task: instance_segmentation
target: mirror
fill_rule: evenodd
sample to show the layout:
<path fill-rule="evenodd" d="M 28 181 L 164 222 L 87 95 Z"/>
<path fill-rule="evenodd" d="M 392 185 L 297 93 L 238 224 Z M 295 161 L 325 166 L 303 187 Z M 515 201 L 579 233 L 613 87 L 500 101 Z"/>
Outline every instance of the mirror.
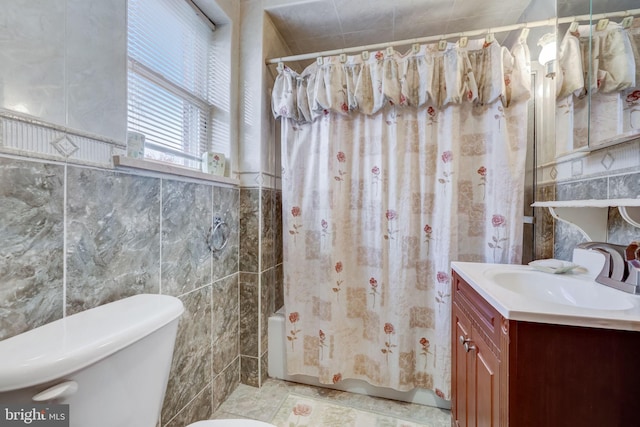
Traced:
<path fill-rule="evenodd" d="M 576 151 L 590 151 L 627 141 L 640 136 L 640 72 L 638 48 L 640 44 L 640 10 L 636 0 L 591 0 L 591 5 L 584 2 L 558 3 L 558 25 L 557 60 L 555 65 L 556 117 L 556 157 Z"/>
<path fill-rule="evenodd" d="M 590 98 L 589 131 L 588 145 L 591 150 L 627 141 L 640 136 L 640 3 L 636 0 L 609 1 L 605 0 L 591 0 L 593 17 L 592 24 L 592 38 L 591 81 L 595 81 L 599 87 L 598 91 L 591 91 Z M 597 45 L 599 45 L 599 61 L 594 60 Z"/>

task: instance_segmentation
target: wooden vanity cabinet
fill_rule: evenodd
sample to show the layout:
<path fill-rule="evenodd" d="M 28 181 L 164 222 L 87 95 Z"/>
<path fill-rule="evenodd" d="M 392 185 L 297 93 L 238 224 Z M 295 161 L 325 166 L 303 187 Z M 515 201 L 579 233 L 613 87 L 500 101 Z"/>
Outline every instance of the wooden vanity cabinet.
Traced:
<path fill-rule="evenodd" d="M 640 332 L 507 320 L 485 300 L 454 271 L 452 286 L 452 427 L 499 426 L 522 427 L 592 427 L 640 426 Z"/>
<path fill-rule="evenodd" d="M 500 385 L 502 378 L 501 369 L 502 365 L 500 344 L 501 340 L 501 315 L 454 272 L 453 277 L 452 336 L 452 412 L 453 426 L 458 427 L 484 426 L 495 427 L 506 424 L 500 424 L 500 393 L 507 388 Z"/>

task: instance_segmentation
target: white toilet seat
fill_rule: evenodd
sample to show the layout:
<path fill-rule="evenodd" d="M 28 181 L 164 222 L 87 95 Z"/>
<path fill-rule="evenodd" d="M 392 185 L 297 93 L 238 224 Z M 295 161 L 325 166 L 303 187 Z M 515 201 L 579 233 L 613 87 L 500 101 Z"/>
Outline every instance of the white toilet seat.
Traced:
<path fill-rule="evenodd" d="M 199 421 L 195 423 L 190 424 L 185 427 L 275 427 L 275 425 L 264 422 L 255 420 L 245 419 L 221 419 L 219 420 L 211 420 Z"/>

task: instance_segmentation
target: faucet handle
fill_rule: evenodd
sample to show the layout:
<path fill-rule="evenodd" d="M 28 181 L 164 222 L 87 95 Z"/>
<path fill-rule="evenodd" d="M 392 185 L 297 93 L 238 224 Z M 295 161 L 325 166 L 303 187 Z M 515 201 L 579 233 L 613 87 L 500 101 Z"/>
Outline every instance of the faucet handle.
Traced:
<path fill-rule="evenodd" d="M 611 276 L 611 257 L 610 253 L 602 249 L 598 248 L 592 248 L 593 251 L 600 253 L 604 256 L 605 260 L 604 264 L 601 271 L 598 275 L 596 279 L 597 282 L 599 278 L 610 278 Z"/>
<path fill-rule="evenodd" d="M 621 253 L 614 250 L 614 251 L 610 252 L 611 258 L 611 273 L 610 277 L 614 280 L 623 281 L 626 276 L 627 272 L 627 268 L 626 263 Z"/>
<path fill-rule="evenodd" d="M 581 248 L 595 250 L 602 253 L 606 253 L 610 256 L 605 256 L 608 262 L 607 262 L 600 275 L 618 281 L 623 281 L 627 274 L 627 268 L 625 260 L 625 246 L 603 242 L 586 242 L 578 245 Z"/>

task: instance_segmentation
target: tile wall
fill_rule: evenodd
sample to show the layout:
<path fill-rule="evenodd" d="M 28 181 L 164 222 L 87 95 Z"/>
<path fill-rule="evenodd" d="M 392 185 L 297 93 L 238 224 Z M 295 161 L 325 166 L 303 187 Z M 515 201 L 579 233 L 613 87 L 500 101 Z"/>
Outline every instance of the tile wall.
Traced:
<path fill-rule="evenodd" d="M 9 50 L 0 53 L 0 74 L 7 77 L 1 107 L 17 114 L 0 117 L 0 149 L 2 161 L 0 188 L 0 236 L 6 244 L 0 245 L 0 340 L 97 305 L 142 292 L 165 293 L 180 297 L 187 308 L 178 333 L 175 357 L 162 416 L 163 425 L 183 425 L 192 420 L 205 418 L 241 381 L 259 386 L 266 377 L 267 317 L 282 298 L 282 271 L 279 210 L 281 196 L 277 186 L 278 151 L 270 114 L 268 89 L 274 77 L 262 67 L 263 54 L 278 54 L 284 47 L 271 25 L 258 32 L 265 17 L 261 1 L 216 0 L 202 5 L 218 26 L 216 33 L 221 60 L 216 75 L 219 90 L 214 118 L 214 137 L 230 141 L 232 177 L 241 179 L 242 189 L 114 171 L 110 159 L 125 152 L 126 110 L 126 0 L 38 0 L 31 2 L 21 0 L 5 7 Z M 228 245 L 221 255 L 211 254 L 202 240 L 219 209 L 232 217 L 236 242 Z M 87 25 L 96 30 L 85 38 Z"/>
<path fill-rule="evenodd" d="M 162 416 L 162 425 L 181 425 L 204 417 L 217 407 L 240 381 L 259 386 L 266 377 L 267 317 L 282 300 L 282 270 L 278 180 L 277 145 L 269 108 L 268 88 L 274 77 L 262 66 L 263 54 L 274 56 L 286 48 L 269 23 L 263 32 L 255 30 L 266 20 L 261 0 L 218 0 L 201 5 L 216 23 L 222 69 L 216 68 L 218 95 L 214 118 L 214 138 L 231 141 L 232 178 L 240 178 L 242 189 L 112 170 L 111 157 L 125 153 L 126 109 L 126 0 L 21 0 L 5 7 L 9 50 L 0 53 L 0 75 L 10 77 L 0 107 L 19 114 L 0 117 L 0 232 L 3 243 L 0 247 L 0 340 L 82 310 L 141 292 L 164 293 L 180 297 L 187 308 L 178 333 L 173 367 Z M 227 246 L 222 254 L 211 254 L 203 240 L 214 217 L 222 212 L 233 227 L 234 243 Z M 85 37 L 87 25 L 94 29 Z"/>
<path fill-rule="evenodd" d="M 186 309 L 180 323 L 162 417 L 162 426 L 180 426 L 209 416 L 238 384 L 240 368 L 239 345 L 240 328 L 238 283 L 239 277 L 239 219 L 240 190 L 223 186 L 138 175 L 117 171 L 11 157 L 0 157 L 0 276 L 0 341 L 63 317 L 135 294 L 160 293 L 180 297 Z M 229 224 L 229 242 L 221 252 L 212 253 L 207 244 L 207 235 L 216 216 Z"/>
<path fill-rule="evenodd" d="M 283 305 L 282 246 L 281 190 L 262 188 L 242 188 L 240 192 L 240 307 L 241 314 L 240 337 L 241 371 L 241 383 L 260 387 L 267 377 L 267 336 L 268 317 Z"/>
<path fill-rule="evenodd" d="M 536 201 L 563 200 L 609 199 L 629 198 L 634 199 L 640 198 L 640 140 L 633 141 L 594 151 L 589 154 L 545 166 L 542 171 L 542 176 L 536 191 Z M 578 244 L 585 241 L 583 235 L 573 226 L 553 219 L 546 209 L 537 208 L 536 213 L 536 259 L 553 258 L 571 260 L 573 248 Z M 609 208 L 607 230 L 607 242 L 627 246 L 632 240 L 640 240 L 640 230 L 623 220 L 617 208 Z"/>
<path fill-rule="evenodd" d="M 288 56 L 290 51 L 265 11 L 268 1 L 262 0 L 246 0 L 241 2 L 240 59 L 240 79 L 244 96 L 240 100 L 240 113 L 242 125 L 239 130 L 238 171 L 242 187 L 240 193 L 240 287 L 241 335 L 240 346 L 242 383 L 260 387 L 267 378 L 267 347 L 268 317 L 283 304 L 282 235 L 280 175 L 278 128 L 271 114 L 270 93 L 275 77 L 275 66 L 264 67 L 264 58 Z"/>
<path fill-rule="evenodd" d="M 167 175 L 147 175 L 112 169 L 112 156 L 126 153 L 127 76 L 126 0 L 16 0 L 2 4 L 3 47 L 0 51 L 0 254 L 0 340 L 78 312 L 134 294 L 146 292 L 174 295 L 183 300 L 186 310 L 179 327 L 172 369 L 162 413 L 162 425 L 179 426 L 208 417 L 240 382 L 240 318 L 239 279 L 240 189 L 204 181 L 174 179 Z M 214 0 L 203 5 L 216 24 L 216 96 L 213 119 L 215 140 L 237 148 L 239 121 L 239 2 L 235 0 Z M 212 253 L 205 241 L 214 218 L 220 217 L 231 226 L 230 241 L 221 253 Z M 235 173 L 237 157 L 232 155 L 230 164 Z"/>
<path fill-rule="evenodd" d="M 0 73 L 2 77 L 0 107 L 37 117 L 45 122 L 68 127 L 121 142 L 125 139 L 127 110 L 126 101 L 127 82 L 126 69 L 126 0 L 18 0 L 2 3 L 2 48 L 0 52 Z"/>

